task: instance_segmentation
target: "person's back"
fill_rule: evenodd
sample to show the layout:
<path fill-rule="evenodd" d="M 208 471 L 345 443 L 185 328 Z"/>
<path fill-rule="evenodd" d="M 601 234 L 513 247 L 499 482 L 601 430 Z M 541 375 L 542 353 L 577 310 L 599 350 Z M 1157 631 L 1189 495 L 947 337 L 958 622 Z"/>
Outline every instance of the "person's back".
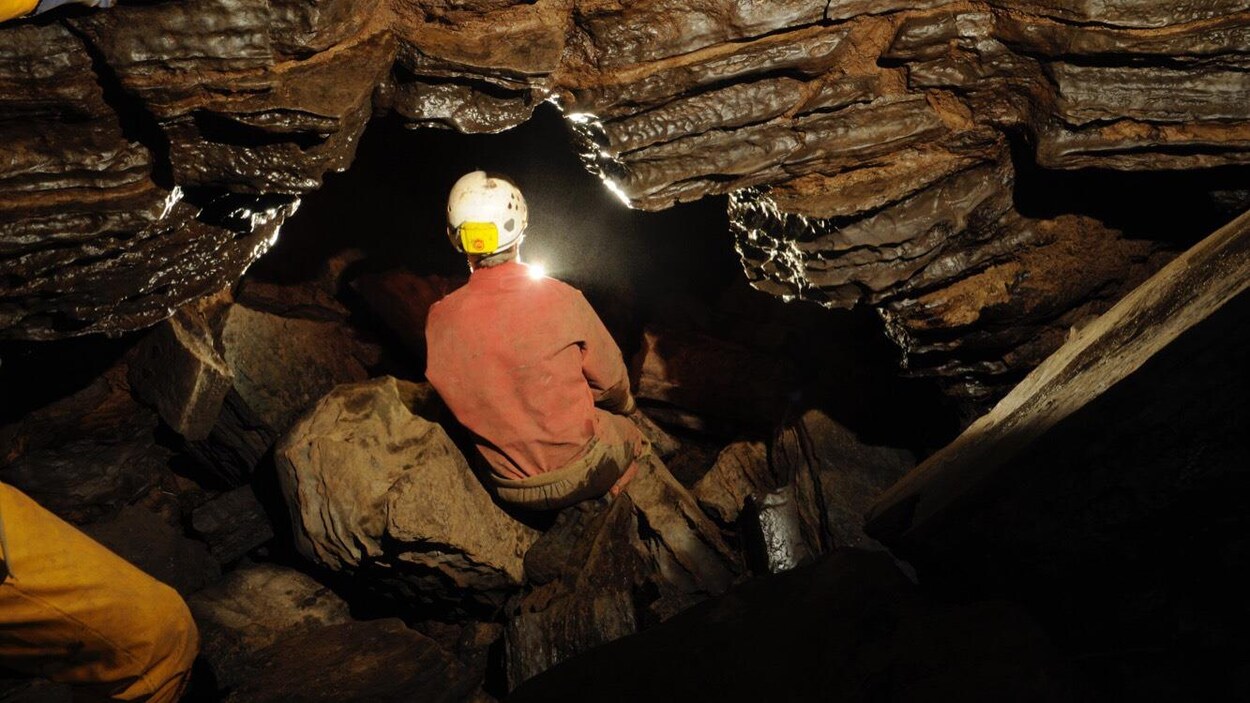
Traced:
<path fill-rule="evenodd" d="M 462 424 L 482 440 L 483 453 L 499 474 L 518 479 L 553 471 L 582 455 L 594 433 L 594 387 L 601 391 L 625 382 L 623 362 L 610 358 L 615 346 L 580 292 L 551 278 L 532 278 L 527 267 L 514 261 L 474 271 L 470 282 L 433 307 L 427 324 L 430 362 L 426 375 Z"/>
<path fill-rule="evenodd" d="M 580 291 L 553 279 L 535 276 L 515 259 L 525 221 L 524 201 L 510 184 L 478 172 L 460 179 L 485 193 L 487 207 L 477 206 L 479 220 L 456 221 L 455 212 L 448 212 L 461 238 L 452 238 L 458 249 L 469 254 L 472 273 L 469 283 L 432 307 L 427 322 L 427 377 L 461 424 L 473 433 L 482 456 L 490 464 L 500 498 L 529 507 L 554 508 L 604 492 L 628 480 L 635 459 L 646 450 L 646 441 L 624 414 L 633 410 L 626 369 L 618 347 Z M 471 238 L 486 230 L 486 244 Z M 498 236 L 514 224 L 514 237 Z M 511 190 L 507 201 L 493 189 Z M 452 204 L 459 201 L 453 188 Z"/>

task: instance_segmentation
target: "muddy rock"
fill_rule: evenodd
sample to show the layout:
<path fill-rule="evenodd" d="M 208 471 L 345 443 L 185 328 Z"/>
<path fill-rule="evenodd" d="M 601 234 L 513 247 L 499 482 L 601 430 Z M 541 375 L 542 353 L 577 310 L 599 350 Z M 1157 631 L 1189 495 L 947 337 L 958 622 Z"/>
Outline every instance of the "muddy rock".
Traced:
<path fill-rule="evenodd" d="M 364 700 L 395 703 L 414 701 L 437 703 L 454 703 L 474 690 L 478 683 L 469 677 L 460 663 L 432 640 L 394 618 L 362 622 L 349 622 L 322 627 L 290 636 L 257 653 L 256 673 L 231 694 L 227 700 L 236 703 L 276 702 L 290 700 L 292 691 L 302 691 L 301 700 L 324 701 Z"/>
<path fill-rule="evenodd" d="M 854 434 L 818 410 L 812 410 L 780 429 L 771 448 L 770 461 L 780 475 L 790 478 L 795 488 L 807 534 L 818 534 L 810 541 L 821 546 L 821 551 L 846 547 L 881 549 L 880 545 L 863 532 L 864 516 L 881 494 L 915 465 L 915 458 L 905 450 L 867 445 L 859 441 Z"/>
<path fill-rule="evenodd" d="M 728 445 L 717 457 L 711 469 L 694 486 L 691 491 L 701 507 L 723 525 L 731 525 L 736 522 L 748 497 L 755 493 L 764 492 L 778 488 L 777 481 L 768 464 L 768 450 L 765 443 L 756 441 L 740 441 Z"/>
<path fill-rule="evenodd" d="M 201 634 L 201 653 L 211 667 L 220 688 L 229 689 L 241 683 L 255 672 L 256 653 L 286 638 L 350 621 L 348 605 L 328 588 L 301 572 L 276 565 L 261 564 L 243 567 L 229 574 L 219 582 L 200 591 L 187 600 Z"/>
<path fill-rule="evenodd" d="M 289 428 L 302 412 L 338 384 L 365 380 L 367 373 L 351 354 L 352 345 L 347 332 L 335 323 L 282 317 L 235 304 L 226 315 L 221 337 L 225 360 L 234 375 L 234 390 L 259 419 L 279 434 Z"/>
<path fill-rule="evenodd" d="M 651 449 L 660 459 L 668 459 L 675 456 L 682 449 L 682 442 L 666 431 L 647 415 L 645 411 L 639 410 L 629 415 L 630 420 L 636 424 L 646 440 L 650 443 Z"/>
<path fill-rule="evenodd" d="M 114 517 L 83 527 L 86 534 L 148 574 L 178 591 L 185 598 L 220 577 L 220 566 L 202 543 L 189 539 L 157 515 L 141 507 L 129 505 Z"/>
<path fill-rule="evenodd" d="M 738 556 L 727 547 L 718 529 L 699 510 L 693 497 L 672 477 L 662 463 L 653 460 L 641 466 L 638 474 L 616 498 L 606 497 L 566 508 L 527 554 L 525 568 L 532 584 L 541 584 L 524 595 L 506 629 L 508 679 L 510 688 L 581 652 L 624 636 L 728 589 L 742 569 Z"/>
<path fill-rule="evenodd" d="M 49 510 L 72 523 L 83 524 L 113 515 L 125 506 L 139 501 L 167 477 L 171 452 L 155 443 L 156 414 L 137 403 L 131 396 L 126 379 L 125 364 L 114 367 L 80 391 L 31 413 L 23 420 L 0 429 L 0 479 L 20 489 Z"/>
<path fill-rule="evenodd" d="M 162 420 L 177 433 L 188 440 L 203 440 L 211 433 L 233 381 L 233 375 L 216 347 L 214 335 L 204 317 L 188 307 L 159 325 L 143 340 L 134 353 L 129 372 L 129 382 L 136 396 L 156 409 Z"/>
<path fill-rule="evenodd" d="M 417 414 L 434 397 L 428 388 L 386 377 L 362 383 L 339 386 L 324 398 L 280 441 L 274 455 L 301 554 L 333 570 L 355 572 L 376 569 L 388 580 L 405 584 L 420 602 L 444 601 L 469 607 L 494 608 L 523 581 L 523 556 L 538 534 L 505 514 L 495 503 L 441 427 Z"/>
<path fill-rule="evenodd" d="M 265 508 L 257 498 L 251 486 L 246 485 L 226 492 L 213 498 L 195 509 L 191 515 L 191 527 L 195 534 L 208 545 L 211 553 L 223 565 L 231 563 L 273 538 L 274 532 Z"/>
<path fill-rule="evenodd" d="M 505 637 L 508 685 L 510 689 L 553 666 L 591 648 L 635 632 L 643 621 L 635 603 L 655 599 L 655 587 L 647 588 L 657 575 L 646 545 L 640 536 L 638 516 L 631 500 L 623 494 L 615 499 L 602 498 L 566 508 L 526 555 L 526 570 L 532 584 L 541 584 L 524 594 L 506 628 Z"/>
<path fill-rule="evenodd" d="M 1066 700 L 1069 696 L 1064 668 L 1057 664 L 1054 649 L 1037 624 L 1015 606 L 991 604 L 953 607 L 925 600 L 886 555 L 843 550 L 805 567 L 738 585 L 731 592 L 649 630 L 600 646 L 522 684 L 508 699 L 517 702 L 572 699 L 602 701 L 684 699 L 763 700 L 775 696 L 780 687 L 795 700 L 846 699 L 930 700 L 931 690 L 942 690 L 946 696 L 975 699 L 992 690 L 987 699 Z M 942 662 L 941 669 L 926 667 L 926 662 Z M 986 664 L 1010 662 L 1006 667 Z"/>
<path fill-rule="evenodd" d="M 628 591 L 611 591 L 588 597 L 562 599 L 538 612 L 523 612 L 509 622 L 506 632 L 508 657 L 507 670 L 509 687 L 513 688 L 574 655 L 634 633 L 638 628 L 632 594 Z"/>
<path fill-rule="evenodd" d="M 668 471 L 661 462 L 654 460 L 641 463 L 637 475 L 624 489 L 635 510 L 640 532 L 656 570 L 654 580 L 661 597 L 651 608 L 662 618 L 680 610 L 690 604 L 725 591 L 741 571 L 738 556 L 729 549 L 715 524 L 699 509 L 695 499 Z"/>

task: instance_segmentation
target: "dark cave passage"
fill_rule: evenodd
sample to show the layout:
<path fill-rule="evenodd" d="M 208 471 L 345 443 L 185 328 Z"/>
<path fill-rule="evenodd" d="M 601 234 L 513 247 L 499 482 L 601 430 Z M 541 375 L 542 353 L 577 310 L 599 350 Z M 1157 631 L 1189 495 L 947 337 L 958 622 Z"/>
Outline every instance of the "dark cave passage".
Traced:
<path fill-rule="evenodd" d="M 885 601 L 908 604 L 889 628 L 933 620 L 1010 631 L 1012 656 L 1048 662 L 1047 636 L 1080 653 L 1077 669 L 1090 690 L 1116 690 L 1125 674 L 1107 673 L 1083 659 L 1106 635 L 1071 625 L 1096 613 L 1055 608 L 1011 579 L 984 574 L 978 599 L 1017 593 L 1036 613 L 1067 620 L 1044 635 L 1015 620 L 1023 615 L 970 602 L 966 584 L 929 564 L 934 591 L 900 580 L 894 566 L 844 548 L 867 546 L 858 517 L 894 477 L 956 436 L 959 412 L 929 379 L 904 379 L 897 350 L 871 309 L 829 310 L 808 302 L 784 302 L 747 286 L 730 236 L 723 197 L 652 213 L 628 209 L 580 165 L 558 113 L 544 107 L 527 124 L 496 136 L 407 129 L 398 119 L 378 118 L 365 130 L 353 166 L 304 199 L 272 247 L 233 288 L 233 300 L 205 307 L 212 328 L 229 329 L 246 309 L 245 348 L 229 352 L 229 331 L 217 341 L 248 376 L 256 399 L 228 398 L 209 438 L 191 442 L 149 413 L 136 424 L 117 422 L 118 370 L 144 368 L 141 349 L 160 349 L 153 331 L 42 342 L 2 342 L 5 440 L 12 458 L 3 476 L 41 494 L 53 508 L 127 556 L 195 593 L 196 613 L 212 613 L 254 582 L 283 583 L 304 601 L 295 607 L 336 628 L 326 656 L 380 634 L 353 631 L 399 617 L 424 638 L 418 645 L 396 630 L 381 647 L 399 656 L 417 646 L 454 654 L 437 666 L 456 683 L 496 697 L 553 662 L 518 648 L 517 637 L 552 636 L 577 649 L 660 623 L 674 611 L 656 611 L 655 593 L 632 596 L 644 620 L 629 626 L 579 610 L 581 595 L 523 618 L 514 615 L 542 605 L 497 601 L 492 587 L 394 579 L 376 564 L 350 575 L 310 563 L 296 550 L 269 444 L 279 426 L 265 412 L 291 413 L 337 382 L 384 375 L 421 382 L 423 358 L 387 311 L 432 303 L 393 297 L 379 305 L 360 281 L 403 281 L 438 288 L 464 278 L 467 267 L 445 238 L 444 194 L 461 172 L 481 168 L 511 175 L 529 198 L 532 224 L 522 254 L 587 293 L 639 374 L 656 354 L 681 393 L 640 400 L 682 445 L 666 462 L 756 576 L 741 593 L 753 609 L 772 609 L 777 587 L 819 611 L 821 599 L 806 589 L 829 580 L 839 607 L 880 608 Z M 1213 183 L 1239 183 L 1240 170 L 1188 182 L 1174 174 L 1147 174 L 1105 185 L 1106 173 L 1055 173 L 1018 165 L 1018 206 L 1028 216 L 1076 211 L 1105 218 L 1131 234 L 1145 232 L 1169 247 L 1184 248 L 1225 215 L 1228 203 L 1211 199 Z M 225 648 L 210 624 L 211 663 L 201 660 L 188 700 L 216 701 L 229 694 L 298 684 L 258 677 L 255 656 L 280 658 L 317 629 L 295 636 L 279 651 Z M 553 537 L 543 553 L 553 574 L 569 569 L 559 549 L 578 548 L 568 529 L 613 531 L 611 513 L 584 516 L 517 516 Z M 742 621 L 743 631 L 762 637 L 813 637 L 783 623 L 786 611 Z M 726 466 L 744 466 L 746 482 L 730 491 L 756 490 L 741 506 L 704 479 Z M 837 558 L 798 571 L 806 581 L 763 579 L 784 558 L 805 563 L 833 544 Z M 694 611 L 651 634 L 661 651 L 673 645 L 664 638 L 711 627 Z M 777 476 L 836 475 L 826 487 L 768 492 Z M 1056 697 L 1071 683 L 1050 668 L 1016 672 Z M 69 501 L 51 498 L 78 480 L 86 461 L 100 489 Z M 682 674 L 661 669 L 637 694 L 684 690 Z M 829 568 L 850 573 L 890 595 L 870 604 Z M 98 463 L 143 456 L 145 476 L 137 480 Z M 185 554 L 176 559 L 135 535 L 172 528 L 164 548 Z M 911 647 L 904 659 L 952 646 L 947 634 Z M 1179 207 L 1132 207 L 1141 197 L 1173 192 Z M 697 664 L 714 670 L 747 654 L 731 648 Z M 765 536 L 780 523 L 795 530 L 782 550 Z M 654 668 L 626 639 L 615 656 Z M 560 699 L 581 674 L 574 666 L 566 683 L 543 683 Z M 816 535 L 802 526 L 813 508 L 826 512 Z M 463 452 L 473 451 L 448 417 L 442 418 Z M 751 682 L 726 687 L 746 696 L 765 695 Z M 1012 669 L 1005 659 L 994 664 L 986 682 Z M 811 692 L 849 684 L 814 678 Z M 785 651 L 801 662 L 821 650 Z M 672 496 L 651 509 L 668 510 L 681 502 Z M 320 379 L 308 387 L 296 377 L 309 372 Z M 825 462 L 836 455 L 851 463 L 838 468 Z M 284 407 L 264 410 L 266 393 Z M 848 491 L 842 480 L 874 484 Z M 262 439 L 240 439 L 249 425 Z M 287 369 L 254 360 L 269 355 Z M 271 602 L 247 607 L 291 608 Z"/>
<path fill-rule="evenodd" d="M 75 7 L 0 23 L 0 529 L 0 598 L 42 585 L 38 564 L 69 564 L 73 587 L 51 583 L 67 609 L 114 598 L 102 611 L 143 647 L 179 640 L 174 677 L 192 676 L 182 700 L 211 702 L 745 700 L 970 701 L 1246 700 L 1250 519 L 1241 499 L 1250 489 L 1250 291 L 1250 15 L 1243 3 L 953 2 L 550 1 L 122 0 L 115 8 Z M 473 433 L 426 376 L 430 308 L 468 285 L 469 266 L 447 240 L 447 191 L 475 168 L 511 176 L 529 203 L 523 258 L 583 292 L 618 346 L 637 413 L 603 396 L 594 436 L 568 464 L 594 496 L 557 511 L 510 504 L 487 438 Z M 51 669 L 5 654 L 23 625 L 0 619 L 0 703 L 67 701 L 79 695 Z M 94 578 L 73 579 L 76 553 Z M 543 391 L 521 399 L 531 418 Z"/>

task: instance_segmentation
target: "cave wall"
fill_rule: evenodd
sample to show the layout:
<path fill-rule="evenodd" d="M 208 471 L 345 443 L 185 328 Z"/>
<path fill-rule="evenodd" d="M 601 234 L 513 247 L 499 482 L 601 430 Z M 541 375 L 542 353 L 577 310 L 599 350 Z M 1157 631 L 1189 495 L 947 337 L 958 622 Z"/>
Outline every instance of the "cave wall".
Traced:
<path fill-rule="evenodd" d="M 655 0 L 397 0 L 364 4 L 341 0 L 192 0 L 124 5 L 108 11 L 72 10 L 0 26 L 0 338 L 44 339 L 141 328 L 166 317 L 181 304 L 231 284 L 271 244 L 282 221 L 328 172 L 348 168 L 369 117 L 391 111 L 416 126 L 489 133 L 521 124 L 544 99 L 563 110 L 588 167 L 633 208 L 659 209 L 712 194 L 729 194 L 731 225 L 747 276 L 762 290 L 836 306 L 871 305 L 881 312 L 912 373 L 942 377 L 949 392 L 976 403 L 994 398 L 1060 344 L 1070 328 L 1100 312 L 1171 257 L 1165 247 L 1077 213 L 1039 220 L 1019 212 L 1016 178 L 1021 158 L 1046 169 L 1185 171 L 1244 166 L 1250 161 L 1250 3 L 1232 0 L 1166 5 L 1138 0 L 1032 0 L 1028 2 Z"/>

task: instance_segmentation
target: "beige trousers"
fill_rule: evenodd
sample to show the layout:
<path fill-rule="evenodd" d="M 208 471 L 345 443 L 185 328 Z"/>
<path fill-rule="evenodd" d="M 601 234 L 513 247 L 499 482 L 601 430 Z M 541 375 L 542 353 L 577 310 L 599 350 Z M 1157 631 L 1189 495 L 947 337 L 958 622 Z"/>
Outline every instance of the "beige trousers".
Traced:
<path fill-rule="evenodd" d="M 599 435 L 594 438 L 583 455 L 569 464 L 551 472 L 523 479 L 508 479 L 492 474 L 498 496 L 503 501 L 519 507 L 536 510 L 556 510 L 609 493 L 615 494 L 627 484 L 637 471 L 637 460 L 650 451 L 650 445 L 632 421 L 623 416 L 604 412 L 600 416 Z"/>
<path fill-rule="evenodd" d="M 10 669 L 77 686 L 74 698 L 162 703 L 176 701 L 184 689 L 198 649 L 198 631 L 182 598 L 171 588 L 155 580 L 43 508 L 18 490 L 0 483 L 0 515 L 6 539 L 0 596 L 0 664 Z"/>

